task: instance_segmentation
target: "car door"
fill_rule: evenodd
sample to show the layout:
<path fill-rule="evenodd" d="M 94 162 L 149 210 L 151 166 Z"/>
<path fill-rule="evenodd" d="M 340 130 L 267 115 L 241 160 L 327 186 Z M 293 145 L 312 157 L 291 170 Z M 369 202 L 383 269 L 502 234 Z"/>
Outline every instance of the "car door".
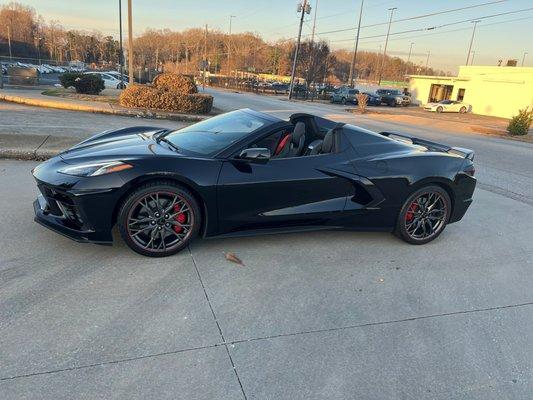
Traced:
<path fill-rule="evenodd" d="M 217 188 L 219 223 L 221 233 L 250 229 L 287 228 L 298 226 L 334 225 L 336 216 L 343 211 L 348 197 L 354 195 L 354 188 L 350 180 L 335 173 L 347 168 L 353 174 L 353 168 L 346 160 L 346 153 L 342 151 L 332 153 L 319 155 L 271 159 L 264 163 L 247 162 L 233 158 L 226 160 L 221 169 Z"/>

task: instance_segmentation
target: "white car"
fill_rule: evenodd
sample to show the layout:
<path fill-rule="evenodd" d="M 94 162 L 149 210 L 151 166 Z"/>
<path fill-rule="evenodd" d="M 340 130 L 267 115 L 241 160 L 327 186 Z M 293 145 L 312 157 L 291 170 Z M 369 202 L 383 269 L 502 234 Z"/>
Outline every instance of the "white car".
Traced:
<path fill-rule="evenodd" d="M 438 102 L 427 103 L 424 107 L 424 110 L 436 112 L 440 113 L 445 112 L 452 112 L 465 113 L 469 111 L 471 107 L 469 104 L 464 103 L 460 101 L 448 100 L 442 100 Z"/>
<path fill-rule="evenodd" d="M 106 72 L 102 72 L 90 71 L 89 72 L 85 72 L 85 74 L 89 74 L 98 75 L 101 77 L 104 82 L 105 88 L 107 89 L 111 88 L 115 89 L 119 89 L 121 84 L 120 78 L 112 74 Z M 124 86 L 128 86 L 128 82 L 124 81 Z"/>

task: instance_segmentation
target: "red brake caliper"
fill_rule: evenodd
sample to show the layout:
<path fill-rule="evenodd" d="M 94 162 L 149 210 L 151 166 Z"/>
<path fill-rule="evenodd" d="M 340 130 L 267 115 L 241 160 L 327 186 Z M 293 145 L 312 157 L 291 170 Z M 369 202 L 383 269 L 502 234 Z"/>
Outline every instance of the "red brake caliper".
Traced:
<path fill-rule="evenodd" d="M 185 213 L 178 213 L 175 218 L 176 221 L 181 224 L 185 223 L 187 219 L 187 217 Z M 183 227 L 178 225 L 174 225 L 174 228 L 173 228 L 176 233 L 180 233 L 183 229 Z M 179 205 L 175 205 L 177 206 L 174 206 L 174 212 L 179 212 L 181 208 Z"/>
<path fill-rule="evenodd" d="M 418 206 L 414 201 L 409 207 L 409 208 L 406 214 L 406 221 L 408 222 L 412 221 L 414 217 L 414 213 L 415 213 L 418 207 Z"/>

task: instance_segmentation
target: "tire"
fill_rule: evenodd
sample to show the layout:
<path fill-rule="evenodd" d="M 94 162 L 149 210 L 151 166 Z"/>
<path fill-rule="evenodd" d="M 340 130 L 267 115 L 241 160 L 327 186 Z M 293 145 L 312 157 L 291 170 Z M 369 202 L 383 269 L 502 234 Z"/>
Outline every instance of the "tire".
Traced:
<path fill-rule="evenodd" d="M 399 213 L 396 224 L 395 233 L 398 237 L 408 243 L 418 245 L 427 243 L 437 238 L 445 228 L 449 220 L 451 212 L 451 201 L 449 195 L 442 187 L 434 185 L 430 185 L 417 190 L 408 197 Z M 431 207 L 431 211 L 428 212 L 424 207 Z M 424 204 L 423 199 L 426 199 Z"/>
<path fill-rule="evenodd" d="M 464 114 L 467 112 L 467 108 L 464 106 L 462 106 L 459 111 L 459 113 Z"/>
<path fill-rule="evenodd" d="M 443 112 L 443 108 L 444 107 L 440 106 L 436 108 L 436 112 L 438 113 L 442 113 Z"/>
<path fill-rule="evenodd" d="M 174 183 L 162 181 L 155 181 L 144 184 L 127 196 L 120 208 L 117 220 L 118 229 L 123 240 L 132 250 L 144 256 L 157 257 L 169 256 L 177 253 L 187 246 L 198 234 L 201 224 L 201 215 L 199 206 L 193 195 L 186 189 Z"/>
<path fill-rule="evenodd" d="M 332 95 L 330 98 L 330 103 L 334 103 L 334 98 Z"/>
<path fill-rule="evenodd" d="M 388 106 L 392 107 L 396 107 L 396 104 L 395 100 L 389 100 L 387 104 L 388 104 Z"/>
<path fill-rule="evenodd" d="M 341 100 L 342 105 L 346 105 L 346 98 L 343 97 Z"/>

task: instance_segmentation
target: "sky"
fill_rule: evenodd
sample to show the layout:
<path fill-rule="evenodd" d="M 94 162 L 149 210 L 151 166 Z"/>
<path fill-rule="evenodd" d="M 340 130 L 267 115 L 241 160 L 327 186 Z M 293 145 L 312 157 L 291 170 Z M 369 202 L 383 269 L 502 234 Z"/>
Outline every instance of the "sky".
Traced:
<path fill-rule="evenodd" d="M 425 66 L 429 51 L 429 66 L 451 72 L 457 72 L 458 66 L 465 64 L 473 27 L 471 20 L 479 19 L 472 48 L 474 65 L 497 65 L 498 60 L 517 59 L 520 66 L 524 52 L 530 53 L 526 56 L 524 66 L 533 66 L 533 0 L 364 0 L 359 46 L 361 50 L 378 51 L 383 49 L 390 13 L 389 8 L 394 8 L 387 54 L 406 59 L 413 42 L 411 61 Z M 232 32 L 253 32 L 259 34 L 268 42 L 297 36 L 299 17 L 296 10 L 297 1 L 285 0 L 162 0 L 133 0 L 133 17 L 134 35 L 140 35 L 146 28 L 180 30 L 208 25 L 210 29 L 229 30 L 229 21 L 232 14 Z M 48 21 L 57 19 L 65 28 L 91 31 L 96 29 L 113 36 L 118 36 L 118 0 L 17 0 L 23 4 L 31 6 Z M 352 50 L 362 0 L 309 0 L 313 11 L 304 18 L 303 35 L 310 36 L 316 7 L 316 37 L 328 41 L 333 49 L 344 48 Z M 463 10 L 418 18 L 414 17 L 476 5 L 480 6 Z M 126 33 L 127 0 L 122 0 L 124 30 Z M 506 15 L 488 17 L 500 13 L 510 13 Z M 511 13 L 525 8 L 530 10 Z M 0 0 L 0 4 L 9 2 Z"/>

